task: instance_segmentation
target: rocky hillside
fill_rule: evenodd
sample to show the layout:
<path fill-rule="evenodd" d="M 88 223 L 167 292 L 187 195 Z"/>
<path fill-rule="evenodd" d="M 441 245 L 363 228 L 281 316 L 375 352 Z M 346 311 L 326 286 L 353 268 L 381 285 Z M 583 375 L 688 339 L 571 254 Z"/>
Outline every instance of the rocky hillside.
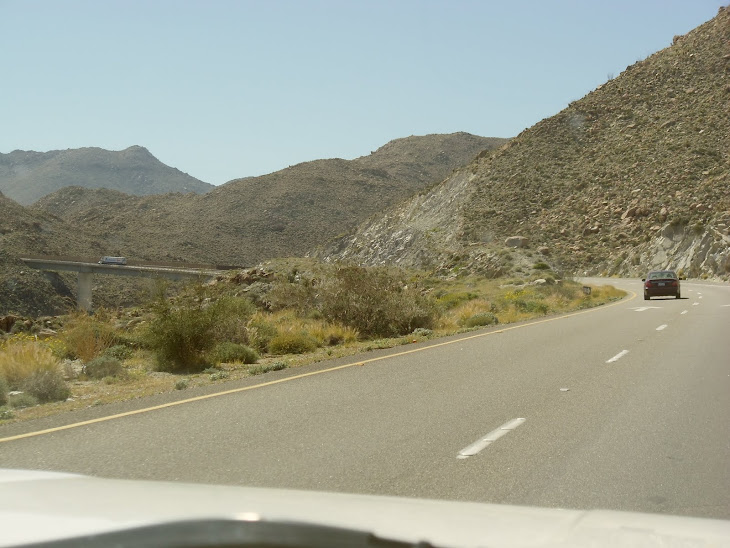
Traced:
<path fill-rule="evenodd" d="M 17 150 L 6 154 L 0 154 L 0 192 L 24 205 L 32 204 L 42 197 L 69 186 L 78 186 L 88 188 L 108 188 L 135 195 L 161 194 L 170 192 L 203 193 L 212 190 L 212 186 L 176 169 L 163 164 L 143 147 L 133 146 L 121 151 L 110 151 L 98 148 L 87 148 L 39 152 Z"/>
<path fill-rule="evenodd" d="M 68 188 L 40 200 L 33 209 L 55 214 L 89 232 L 93 231 L 112 253 L 149 261 L 177 261 L 249 266 L 267 258 L 304 255 L 308 250 L 352 229 L 370 216 L 408 198 L 445 178 L 455 169 L 469 163 L 481 152 L 505 144 L 505 139 L 479 137 L 464 133 L 446 135 L 429 135 L 395 140 L 366 156 L 349 161 L 340 159 L 319 160 L 299 164 L 265 176 L 234 180 L 200 196 L 176 194 L 140 197 L 124 195 L 114 191 Z"/>
<path fill-rule="evenodd" d="M 75 297 L 75 278 L 29 269 L 19 258 L 29 255 L 77 255 L 91 251 L 95 255 L 99 255 L 102 246 L 81 234 L 75 229 L 57 217 L 31 212 L 14 201 L 0 194 L 0 315 L 11 312 L 27 315 L 35 315 L 65 311 L 69 305 L 73 305 Z"/>
<path fill-rule="evenodd" d="M 654 267 L 675 267 L 690 276 L 730 276 L 730 29 L 730 9 L 725 8 L 710 21 L 684 36 L 675 36 L 671 46 L 634 65 L 556 115 L 533 126 L 496 151 L 483 152 L 477 160 L 428 192 L 362 224 L 356 232 L 319 252 L 327 260 L 350 259 L 366 264 L 392 263 L 447 269 L 466 268 L 488 274 L 530 274 L 532 265 L 544 263 L 567 272 L 638 275 Z"/>

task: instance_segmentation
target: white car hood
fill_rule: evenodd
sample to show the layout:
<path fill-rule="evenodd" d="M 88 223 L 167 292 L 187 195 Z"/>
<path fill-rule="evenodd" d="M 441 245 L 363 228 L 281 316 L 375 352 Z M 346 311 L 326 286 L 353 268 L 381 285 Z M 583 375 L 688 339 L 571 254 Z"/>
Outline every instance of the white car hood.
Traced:
<path fill-rule="evenodd" d="M 286 529 L 294 525 L 315 528 L 321 541 L 338 531 L 354 532 L 370 538 L 402 543 L 454 547 L 489 546 L 493 547 L 716 546 L 730 547 L 730 521 L 596 510 L 586 511 L 345 494 L 190 484 L 103 479 L 63 473 L 0 469 L 0 547 L 53 544 L 66 540 L 68 545 L 106 546 L 104 535 L 115 534 L 114 541 L 122 546 L 190 546 L 197 531 L 210 547 L 229 539 L 234 527 L 238 534 L 250 524 L 266 524 L 266 535 L 281 532 L 288 546 L 308 546 L 299 529 Z M 160 543 L 145 532 L 166 524 L 163 534 L 166 542 Z M 136 536 L 133 531 L 147 527 Z"/>

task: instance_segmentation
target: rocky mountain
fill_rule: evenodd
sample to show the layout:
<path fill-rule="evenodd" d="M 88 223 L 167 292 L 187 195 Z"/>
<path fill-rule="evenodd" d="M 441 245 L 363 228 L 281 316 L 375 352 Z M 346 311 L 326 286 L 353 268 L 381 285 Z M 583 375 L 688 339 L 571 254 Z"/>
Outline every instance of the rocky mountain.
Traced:
<path fill-rule="evenodd" d="M 317 252 L 326 260 L 352 260 L 365 264 L 393 263 L 452 271 L 462 269 L 489 274 L 538 274 L 545 264 L 571 274 L 593 273 L 639 275 L 652 268 L 674 267 L 693 277 L 730 277 L 730 34 L 730 8 L 721 8 L 716 17 L 685 35 L 674 37 L 672 45 L 637 63 L 559 113 L 526 130 L 496 151 L 484 151 L 472 164 L 455 172 L 441 184 L 362 224 L 356 232 Z"/>
<path fill-rule="evenodd" d="M 108 188 L 135 195 L 163 194 L 171 192 L 196 193 L 201 194 L 209 191 L 214 187 L 176 169 L 163 164 L 146 149 L 139 146 L 133 146 L 121 151 L 110 151 L 98 148 L 86 148 L 40 152 L 16 150 L 7 154 L 0 153 L 0 191 L 20 204 L 28 205 L 49 194 L 69 186 L 78 186 L 88 188 Z"/>
<path fill-rule="evenodd" d="M 355 228 L 358 224 L 372 215 L 402 201 L 447 177 L 454 169 L 467 164 L 483 151 L 503 145 L 507 140 L 456 133 L 448 135 L 414 136 L 393 141 L 366 156 L 354 160 L 332 159 L 302 163 L 268 175 L 234 180 L 203 195 L 171 194 L 141 197 L 125 195 L 108 189 L 89 190 L 72 186 L 46 197 L 33 206 L 35 211 L 52 213 L 89 232 L 95 233 L 108 249 L 107 254 L 119 254 L 145 261 L 177 261 L 249 266 L 267 258 L 303 255 L 312 248 Z"/>

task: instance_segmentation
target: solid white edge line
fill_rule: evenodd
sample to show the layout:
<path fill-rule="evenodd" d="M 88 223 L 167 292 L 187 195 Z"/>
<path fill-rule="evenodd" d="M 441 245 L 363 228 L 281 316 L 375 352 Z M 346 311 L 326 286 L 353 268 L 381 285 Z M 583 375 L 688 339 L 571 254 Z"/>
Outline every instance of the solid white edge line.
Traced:
<path fill-rule="evenodd" d="M 627 354 L 629 353 L 629 351 L 625 349 L 623 350 L 613 357 L 606 361 L 606 363 L 612 363 L 617 361 Z"/>
<path fill-rule="evenodd" d="M 661 331 L 668 327 L 668 325 L 666 324 L 664 324 L 659 326 L 655 329 L 658 331 Z"/>
<path fill-rule="evenodd" d="M 524 418 L 516 418 L 506 423 L 489 433 L 472 444 L 461 450 L 457 456 L 457 459 L 464 459 L 477 454 L 493 442 L 515 429 L 527 420 Z"/>

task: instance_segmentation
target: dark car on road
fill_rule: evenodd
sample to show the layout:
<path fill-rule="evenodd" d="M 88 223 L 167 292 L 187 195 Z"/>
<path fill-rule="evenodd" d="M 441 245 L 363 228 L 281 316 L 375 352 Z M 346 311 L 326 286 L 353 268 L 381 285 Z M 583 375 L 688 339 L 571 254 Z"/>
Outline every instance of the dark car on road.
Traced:
<path fill-rule="evenodd" d="M 641 279 L 644 283 L 644 299 L 648 301 L 651 297 L 660 296 L 673 296 L 677 299 L 681 297 L 680 286 L 680 279 L 676 272 L 669 270 L 649 272 L 646 277 Z"/>

